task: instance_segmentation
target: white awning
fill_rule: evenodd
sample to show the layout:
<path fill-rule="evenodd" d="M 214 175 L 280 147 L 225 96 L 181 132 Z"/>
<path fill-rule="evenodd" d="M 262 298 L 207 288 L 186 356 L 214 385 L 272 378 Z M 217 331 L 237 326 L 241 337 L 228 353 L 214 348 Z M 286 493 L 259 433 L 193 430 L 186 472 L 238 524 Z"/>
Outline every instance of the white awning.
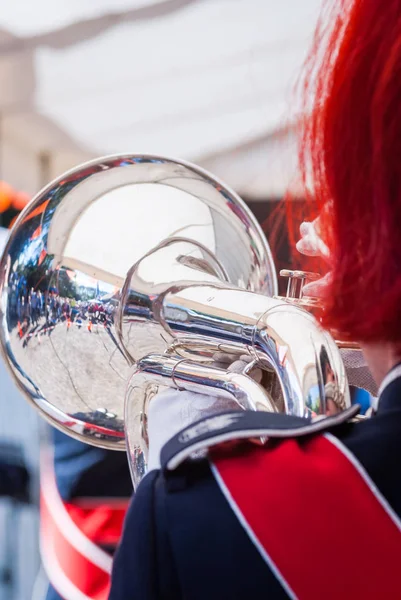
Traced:
<path fill-rule="evenodd" d="M 7 70 L 8 89 L 6 102 L 0 97 L 0 110 L 7 129 L 18 132 L 42 150 L 48 150 L 61 169 L 82 158 L 119 152 L 149 152 L 196 161 L 243 147 L 245 153 L 254 139 L 267 138 L 293 115 L 293 85 L 302 65 L 322 0 L 163 0 L 156 1 L 115 0 L 38 0 L 26 4 L 22 13 L 20 3 L 5 3 L 0 14 L 0 26 L 12 32 L 13 38 L 0 39 L 0 75 Z M 287 175 L 262 177 L 263 162 L 262 154 L 256 165 L 246 160 L 235 163 L 235 175 L 228 177 L 239 192 L 254 193 L 265 197 L 277 193 L 278 181 Z M 39 114 L 44 121 L 35 120 Z"/>

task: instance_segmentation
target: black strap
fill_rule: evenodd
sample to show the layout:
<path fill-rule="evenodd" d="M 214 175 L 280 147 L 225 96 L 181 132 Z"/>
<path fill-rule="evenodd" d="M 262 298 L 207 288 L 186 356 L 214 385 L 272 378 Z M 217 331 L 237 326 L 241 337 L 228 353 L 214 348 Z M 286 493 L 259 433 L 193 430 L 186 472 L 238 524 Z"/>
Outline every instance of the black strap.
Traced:
<path fill-rule="evenodd" d="M 205 451 L 210 447 L 227 441 L 262 437 L 277 438 L 286 438 L 299 437 L 325 431 L 348 421 L 357 415 L 361 408 L 357 404 L 342 412 L 330 417 L 304 418 L 277 413 L 273 413 L 253 411 L 233 411 L 220 413 L 201 419 L 180 431 L 165 444 L 161 451 L 161 465 L 163 470 L 174 470 L 195 452 Z"/>

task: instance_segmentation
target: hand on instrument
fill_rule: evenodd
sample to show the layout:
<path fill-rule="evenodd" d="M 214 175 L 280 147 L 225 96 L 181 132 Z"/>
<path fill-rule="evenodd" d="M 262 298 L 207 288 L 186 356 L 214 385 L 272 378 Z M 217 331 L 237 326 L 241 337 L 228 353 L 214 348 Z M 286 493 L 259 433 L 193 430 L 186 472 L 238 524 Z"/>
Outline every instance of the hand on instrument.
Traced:
<path fill-rule="evenodd" d="M 303 222 L 300 227 L 301 238 L 296 245 L 297 250 L 302 254 L 315 257 L 322 257 L 328 262 L 330 262 L 330 253 L 328 248 L 320 236 L 320 222 L 319 217 L 312 222 Z"/>
<path fill-rule="evenodd" d="M 235 400 L 190 392 L 185 390 L 169 389 L 156 395 L 149 404 L 148 415 L 148 429 L 149 447 L 148 466 L 149 470 L 160 468 L 160 451 L 164 444 L 179 431 L 189 425 L 207 416 L 229 410 L 238 410 L 239 407 Z M 214 356 L 212 366 L 236 373 L 241 373 L 253 359 L 248 355 L 234 356 L 218 352 Z M 248 375 L 260 384 L 262 376 L 262 370 L 255 368 Z"/>
<path fill-rule="evenodd" d="M 248 364 L 254 360 L 250 355 L 240 355 L 239 357 L 223 353 L 216 353 L 213 357 L 214 360 L 213 365 L 214 366 L 225 369 L 230 372 L 237 373 L 242 373 Z M 258 383 L 261 383 L 262 377 L 262 370 L 257 368 L 251 370 L 248 374 L 253 379 Z"/>
<path fill-rule="evenodd" d="M 148 415 L 148 435 L 149 443 L 148 470 L 160 468 L 160 451 L 167 441 L 182 429 L 206 416 L 232 408 L 234 411 L 239 407 L 234 402 L 231 408 L 228 402 L 208 395 L 195 393 L 185 390 L 170 388 L 157 394 L 149 404 Z"/>
<path fill-rule="evenodd" d="M 320 236 L 320 232 L 319 217 L 312 222 L 303 222 L 300 227 L 301 238 L 296 245 L 297 250 L 303 255 L 323 258 L 326 262 L 330 263 L 330 253 L 328 248 Z M 329 271 L 325 276 L 315 281 L 306 284 L 303 289 L 303 295 L 321 298 L 326 297 L 328 285 L 330 281 L 331 274 Z"/>

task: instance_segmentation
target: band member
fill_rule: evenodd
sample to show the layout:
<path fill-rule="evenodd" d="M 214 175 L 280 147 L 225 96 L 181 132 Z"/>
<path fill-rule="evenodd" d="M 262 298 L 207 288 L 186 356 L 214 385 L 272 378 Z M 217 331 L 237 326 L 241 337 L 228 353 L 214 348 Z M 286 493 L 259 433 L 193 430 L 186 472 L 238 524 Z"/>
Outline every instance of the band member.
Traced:
<path fill-rule="evenodd" d="M 93 600 L 107 600 L 110 584 L 112 558 L 121 535 L 123 522 L 132 490 L 132 486 L 125 453 L 108 451 L 84 444 L 56 430 L 51 430 L 51 435 L 43 443 L 41 453 L 41 554 L 43 565 L 50 583 L 45 600 L 74 600 L 78 598 Z"/>
<path fill-rule="evenodd" d="M 323 210 L 320 224 L 323 240 L 330 252 L 331 274 L 326 283 L 324 325 L 361 344 L 367 361 L 380 389 L 376 414 L 360 423 L 351 418 L 355 411 L 316 421 L 277 414 L 232 411 L 210 416 L 186 427 L 163 446 L 159 466 L 148 473 L 140 485 L 127 515 L 123 538 L 114 563 L 110 600 L 192 599 L 227 600 L 264 597 L 273 599 L 296 598 L 308 600 L 401 598 L 401 171 L 400 167 L 401 133 L 401 1 L 337 0 L 329 16 L 326 10 L 318 28 L 304 86 L 307 107 L 301 137 L 301 163 L 306 195 Z M 261 436 L 269 439 L 263 446 L 258 441 Z M 155 412 L 149 418 L 163 418 Z"/>

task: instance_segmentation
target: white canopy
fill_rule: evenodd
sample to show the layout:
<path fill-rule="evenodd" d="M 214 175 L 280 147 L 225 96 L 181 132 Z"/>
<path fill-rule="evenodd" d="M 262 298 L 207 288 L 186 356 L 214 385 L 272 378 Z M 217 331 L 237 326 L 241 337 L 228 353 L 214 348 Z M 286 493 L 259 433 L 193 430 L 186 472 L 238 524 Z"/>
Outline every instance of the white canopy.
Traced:
<path fill-rule="evenodd" d="M 267 196 L 281 188 L 289 173 L 283 172 L 270 190 L 268 175 L 254 190 L 249 185 L 249 164 L 236 160 L 232 152 L 262 139 L 267 140 L 291 115 L 292 88 L 304 58 L 322 0 L 158 0 L 68 0 L 37 0 L 33 3 L 3 3 L 0 15 L 0 27 L 9 32 L 0 35 L 0 107 L 6 139 L 18 138 L 24 147 L 31 146 L 36 154 L 51 153 L 51 177 L 65 168 L 92 156 L 128 151 L 157 153 L 207 164 L 211 158 L 231 151 L 230 170 L 225 170 L 220 162 L 219 176 L 235 186 L 238 192 Z M 263 152 L 256 157 L 258 173 L 263 171 Z"/>

